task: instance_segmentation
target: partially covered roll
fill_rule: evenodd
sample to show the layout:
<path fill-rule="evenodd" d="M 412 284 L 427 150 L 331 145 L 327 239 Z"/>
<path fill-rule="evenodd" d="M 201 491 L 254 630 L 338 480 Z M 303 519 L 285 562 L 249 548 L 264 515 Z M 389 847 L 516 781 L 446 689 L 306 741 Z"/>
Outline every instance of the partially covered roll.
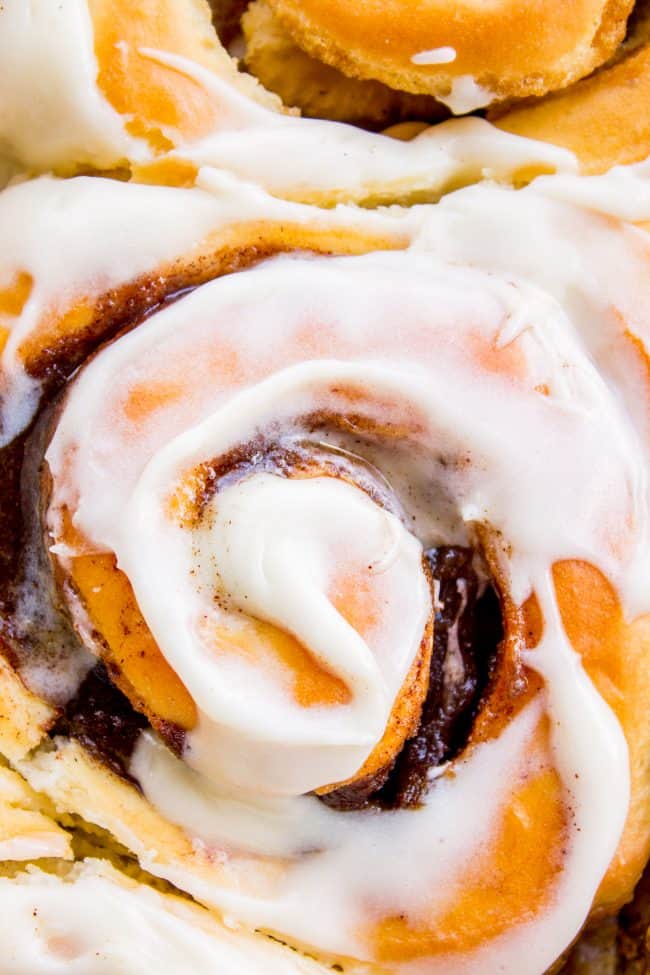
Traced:
<path fill-rule="evenodd" d="M 212 194 L 92 180 L 44 180 L 10 189 L 0 201 L 7 209 L 34 206 L 34 226 L 45 201 L 69 217 L 65 275 L 48 248 L 48 218 L 40 234 L 7 232 L 0 254 L 5 271 L 4 462 L 3 510 L 23 515 L 3 522 L 3 641 L 9 687 L 22 687 L 39 727 L 31 741 L 9 713 L 5 735 L 17 729 L 11 761 L 58 812 L 102 829 L 138 858 L 141 867 L 243 925 L 346 971 L 541 973 L 561 955 L 589 916 L 614 910 L 628 898 L 648 858 L 649 571 L 647 233 L 615 216 L 608 181 L 592 189 L 588 208 L 566 201 L 568 178 L 548 177 L 519 192 L 485 184 L 453 194 L 437 205 L 405 212 L 314 211 L 223 180 Z M 630 170 L 635 221 L 649 218 L 643 170 Z"/>

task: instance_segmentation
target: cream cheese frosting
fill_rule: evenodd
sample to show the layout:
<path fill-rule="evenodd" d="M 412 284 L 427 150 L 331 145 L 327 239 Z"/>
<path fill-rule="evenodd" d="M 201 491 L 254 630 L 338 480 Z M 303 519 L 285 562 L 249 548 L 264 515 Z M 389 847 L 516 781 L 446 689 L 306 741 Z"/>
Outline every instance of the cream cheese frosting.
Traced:
<path fill-rule="evenodd" d="M 54 4 L 46 2 L 23 3 L 18 0 L 8 0 L 0 10 L 0 87 L 11 94 L 0 102 L 0 154 L 42 172 L 58 166 L 69 166 L 72 159 L 81 165 L 111 168 L 127 158 L 144 156 L 143 147 L 125 131 L 124 121 L 103 96 L 96 84 L 98 68 L 93 49 L 93 26 L 88 4 L 77 0 L 67 0 Z"/>
<path fill-rule="evenodd" d="M 453 79 L 450 90 L 446 95 L 438 95 L 438 100 L 449 107 L 453 114 L 462 115 L 490 105 L 495 99 L 495 93 L 477 83 L 472 75 L 463 75 Z"/>
<path fill-rule="evenodd" d="M 354 257 L 283 256 L 199 288 L 102 351 L 72 385 L 46 457 L 54 480 L 49 526 L 56 539 L 66 506 L 87 550 L 113 552 L 131 581 L 147 622 L 195 698 L 201 715 L 182 764 L 148 734 L 140 742 L 131 767 L 147 795 L 168 816 L 216 851 L 243 851 L 257 855 L 265 866 L 253 881 L 249 859 L 237 891 L 197 883 L 166 866 L 164 875 L 249 923 L 342 955 L 372 958 L 362 934 L 366 905 L 443 917 L 445 891 L 456 887 L 510 800 L 514 783 L 540 770 L 529 750 L 544 713 L 552 719 L 551 752 L 570 816 L 563 863 L 551 899 L 533 919 L 458 959 L 443 955 L 401 965 L 403 971 L 500 971 L 540 973 L 578 932 L 624 828 L 629 792 L 627 748 L 620 726 L 583 669 L 563 630 L 549 568 L 561 559 L 584 558 L 613 582 L 629 619 L 648 611 L 649 533 L 647 389 L 634 342 L 648 343 L 646 233 L 564 200 L 550 177 L 519 193 L 486 185 L 457 192 L 435 207 L 416 211 L 411 250 Z M 177 633 L 169 608 L 190 605 L 211 559 L 237 610 L 250 598 L 258 615 L 296 635 L 354 688 L 368 655 L 361 649 L 342 663 L 320 642 L 331 610 L 326 599 L 303 619 L 278 588 L 288 564 L 311 584 L 314 566 L 340 530 L 354 539 L 352 548 L 398 572 L 391 598 L 405 607 L 398 574 L 413 580 L 418 546 L 464 541 L 478 522 L 496 533 L 505 586 L 518 603 L 535 591 L 546 623 L 541 643 L 524 661 L 544 678 L 546 688 L 497 739 L 477 747 L 439 779 L 418 811 L 336 814 L 300 793 L 308 782 L 299 768 L 292 783 L 275 763 L 260 771 L 268 796 L 254 797 L 213 752 L 205 720 L 221 723 L 196 669 L 203 651 Z M 212 496 L 207 523 L 176 520 L 170 502 L 180 487 L 193 499 L 190 472 L 254 438 L 307 443 L 307 450 L 352 451 L 351 439 L 330 422 L 315 434 L 304 417 L 345 415 L 351 401 L 355 410 L 354 455 L 381 472 L 396 500 L 390 513 L 341 484 L 341 526 L 331 526 L 332 485 L 317 477 L 300 484 L 254 469 Z M 288 706 L 278 727 L 273 688 L 266 683 L 270 726 L 250 725 L 244 701 L 228 701 L 234 755 L 248 755 L 252 730 L 291 770 L 302 733 Z M 151 413 L 133 418 L 126 407 L 131 390 L 145 383 L 166 389 L 180 373 L 192 379 Z M 328 781 L 327 714 L 318 713 L 314 780 Z M 372 709 L 362 713 L 369 741 L 377 740 Z M 348 505 L 352 522 L 368 526 L 361 542 L 346 524 Z M 54 550 L 62 561 L 76 556 L 70 544 Z M 277 858 L 269 890 L 267 858 Z M 389 430 L 382 438 L 367 434 L 381 424 Z"/>
<path fill-rule="evenodd" d="M 427 128 L 411 141 L 401 142 L 340 123 L 277 114 L 245 98 L 222 79 L 185 58 L 152 49 L 142 51 L 154 61 L 172 67 L 203 86 L 219 102 L 228 105 L 234 122 L 192 143 L 179 144 L 169 156 L 199 165 L 220 167 L 265 187 L 273 195 L 316 203 L 374 200 L 384 202 L 426 198 L 435 199 L 450 188 L 485 178 L 513 181 L 519 174 L 544 171 L 575 171 L 577 164 L 574 155 L 550 145 L 506 134 L 479 118 L 458 119 Z M 459 79 L 448 99 L 460 113 L 486 104 L 490 97 L 471 80 Z"/>

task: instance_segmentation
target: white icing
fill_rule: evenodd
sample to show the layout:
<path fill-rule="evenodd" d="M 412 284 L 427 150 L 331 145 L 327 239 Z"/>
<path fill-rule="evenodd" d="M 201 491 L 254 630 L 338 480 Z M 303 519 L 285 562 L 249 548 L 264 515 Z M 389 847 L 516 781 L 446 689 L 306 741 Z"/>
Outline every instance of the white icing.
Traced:
<path fill-rule="evenodd" d="M 318 201 L 396 199 L 426 192 L 433 197 L 460 183 L 478 180 L 487 170 L 493 178 L 508 180 L 520 170 L 530 166 L 573 172 L 577 167 L 575 157 L 566 150 L 503 132 L 481 119 L 454 120 L 428 128 L 408 143 L 364 131 L 350 125 L 275 113 L 251 101 L 214 74 L 181 56 L 144 48 L 140 51 L 160 63 L 174 68 L 200 84 L 228 109 L 224 114 L 227 124 L 208 136 L 190 143 L 179 144 L 171 156 L 188 160 L 196 164 L 224 168 L 265 187 L 272 194 L 298 200 Z M 492 100 L 489 93 L 463 78 L 455 80 L 451 96 L 441 99 L 458 114 L 480 107 Z"/>
<path fill-rule="evenodd" d="M 188 59 L 144 46 L 138 52 L 174 69 L 202 85 L 220 107 L 214 133 L 198 141 L 184 139 L 176 128 L 162 127 L 180 157 L 199 164 L 215 166 L 254 181 L 276 195 L 308 201 L 394 199 L 424 192 L 433 198 L 451 186 L 480 178 L 484 165 L 506 180 L 520 168 L 538 165 L 545 170 L 573 170 L 576 159 L 567 151 L 502 132 L 482 122 L 462 129 L 451 125 L 436 126 L 408 143 L 334 122 L 298 118 L 277 112 L 251 99 L 245 91 L 247 76 L 237 74 L 223 51 L 222 77 Z M 0 103 L 0 153 L 31 170 L 44 171 L 59 167 L 68 173 L 83 165 L 107 168 L 150 161 L 156 155 L 146 141 L 129 136 L 124 127 L 129 119 L 116 113 L 97 86 L 97 64 L 93 47 L 93 27 L 86 0 L 30 0 L 6 0 L 0 8 L 0 91 L 12 93 Z M 469 79 L 456 79 L 449 103 L 455 112 L 469 111 L 492 100 Z"/>
<path fill-rule="evenodd" d="M 72 388 L 47 456 L 55 481 L 50 526 L 57 533 L 60 505 L 68 504 L 89 546 L 116 553 L 159 645 L 192 693 L 200 715 L 181 763 L 149 732 L 140 739 L 131 767 L 151 801 L 212 854 L 227 860 L 238 883 L 222 888 L 144 854 L 150 868 L 245 922 L 328 951 L 372 958 L 363 930 L 369 917 L 398 913 L 435 923 L 492 837 L 517 785 L 539 770 L 527 752 L 543 713 L 550 715 L 552 756 L 571 816 L 563 862 L 550 899 L 534 917 L 460 958 L 439 956 L 401 966 L 403 972 L 540 974 L 577 934 L 622 833 L 629 793 L 626 745 L 619 725 L 589 680 L 564 633 L 548 568 L 558 559 L 583 558 L 600 568 L 615 585 L 628 619 L 648 610 L 650 417 L 645 376 L 630 338 L 648 346 L 647 235 L 604 218 L 650 220 L 647 163 L 588 180 L 575 177 L 575 158 L 563 151 L 499 132 L 481 120 L 454 120 L 403 144 L 345 126 L 275 114 L 209 71 L 169 53 L 144 48 L 140 52 L 200 83 L 221 105 L 220 128 L 198 142 L 177 142 L 172 156 L 199 164 L 201 191 L 167 190 L 82 179 L 63 184 L 47 178 L 0 195 L 0 288 L 25 271 L 35 279 L 31 295 L 2 352 L 4 442 L 30 423 L 41 389 L 24 371 L 20 346 L 55 302 L 99 294 L 160 268 L 234 220 L 290 220 L 413 235 L 410 252 L 353 258 L 281 258 L 206 286 L 161 312 L 97 355 Z M 423 545 L 467 540 L 476 521 L 503 535 L 502 570 L 515 602 L 535 591 L 546 623 L 541 644 L 521 657 L 545 679 L 545 689 L 495 738 L 440 772 L 421 810 L 336 814 L 302 792 L 354 773 L 375 746 L 417 648 L 430 606 L 420 560 Z M 242 932 L 200 925 L 159 895 L 82 872 L 69 884 L 38 875 L 26 886 L 0 881 L 7 972 L 68 972 L 167 971 L 315 972 L 314 964 Z M 36 169 L 148 161 L 152 150 L 125 134 L 124 122 L 97 89 L 92 27 L 85 0 L 6 0 L 0 7 L 0 91 L 13 91 L 0 105 L 0 183 L 10 179 L 19 164 Z M 259 470 L 219 491 L 190 529 L 169 515 L 169 493 L 190 468 L 260 434 L 275 434 L 334 455 L 374 490 L 321 476 L 299 482 Z M 197 618 L 235 626 L 246 609 L 291 634 L 350 691 L 350 702 L 331 707 L 299 707 L 277 680 L 231 655 L 212 656 Z M 505 179 L 530 166 L 566 171 L 517 194 L 485 185 L 450 196 L 435 209 L 416 210 L 406 219 L 341 211 L 328 214 L 270 200 L 261 191 L 236 185 L 226 172 L 257 182 L 276 196 L 325 201 L 433 195 L 481 177 Z M 379 624 L 362 634 L 337 611 L 328 593 L 334 570 L 367 575 L 381 597 Z M 388 417 L 401 432 L 379 444 L 360 429 L 312 431 L 303 419 L 311 410 L 350 411 L 349 393 L 358 416 L 375 425 Z M 188 378 L 181 396 L 136 419 L 126 409 L 133 388 L 176 382 Z M 494 96 L 465 75 L 442 100 L 457 114 L 485 106 Z M 15 856 L 44 853 L 37 835 L 4 849 Z M 414 54 L 414 63 L 451 63 L 451 50 Z M 64 564 L 76 550 L 60 541 L 53 549 Z M 490 364 L 511 350 L 511 374 Z"/>
<path fill-rule="evenodd" d="M 411 63 L 418 65 L 434 65 L 451 63 L 456 60 L 457 54 L 456 50 L 452 47 L 448 46 L 443 46 L 435 49 L 425 50 L 418 52 L 411 57 Z"/>
<path fill-rule="evenodd" d="M 464 75 L 453 79 L 449 93 L 445 95 L 437 94 L 436 98 L 448 107 L 454 115 L 462 115 L 490 105 L 495 99 L 495 93 L 477 83 L 471 75 Z"/>
<path fill-rule="evenodd" d="M 648 611 L 647 580 L 650 577 L 647 380 L 624 329 L 641 342 L 648 342 L 647 235 L 553 197 L 553 180 L 517 193 L 485 185 L 455 193 L 437 206 L 415 212 L 410 251 L 347 258 L 281 257 L 207 285 L 155 315 L 99 354 L 72 387 L 46 458 L 55 479 L 50 528 L 57 533 L 59 505 L 70 504 L 76 526 L 96 549 L 114 551 L 133 584 L 141 609 L 169 659 L 205 708 L 215 700 L 240 732 L 251 719 L 241 699 L 225 702 L 195 679 L 202 648 L 187 642 L 174 618 L 193 593 L 187 591 L 193 532 L 203 573 L 208 555 L 223 569 L 222 584 L 238 608 L 251 596 L 258 614 L 298 634 L 306 646 L 341 667 L 330 648 L 319 643 L 329 623 L 326 604 L 298 619 L 291 598 L 301 577 L 286 588 L 281 574 L 297 562 L 307 577 L 341 527 L 329 523 L 339 509 L 354 552 L 367 543 L 380 561 L 386 548 L 381 526 L 399 520 L 394 552 L 415 552 L 405 527 L 424 545 L 459 539 L 459 524 L 486 523 L 504 537 L 500 558 L 512 599 L 519 603 L 535 590 L 546 624 L 541 645 L 524 658 L 546 681 L 546 689 L 498 738 L 452 764 L 453 775 L 440 775 L 420 811 L 333 814 L 309 796 L 267 795 L 264 799 L 233 789 L 233 770 L 201 761 L 204 778 L 172 756 L 150 736 L 143 737 L 132 766 L 146 793 L 163 812 L 226 858 L 236 873 L 238 850 L 261 855 L 257 880 L 248 858 L 235 892 L 187 876 L 181 867 L 149 865 L 215 905 L 325 950 L 369 958 L 369 948 L 359 933 L 370 909 L 442 916 L 448 892 L 462 885 L 468 859 L 486 845 L 517 782 L 535 770 L 525 755 L 542 710 L 551 716 L 553 759 L 571 812 L 564 861 L 551 899 L 530 923 L 516 927 L 461 960 L 437 957 L 403 967 L 406 972 L 481 972 L 539 975 L 574 938 L 615 849 L 627 814 L 629 783 L 624 735 L 568 643 L 555 602 L 548 568 L 559 559 L 582 558 L 599 567 L 613 581 L 629 618 Z M 207 529 L 186 530 L 183 544 L 165 500 L 182 473 L 257 435 L 286 437 L 309 450 L 342 448 L 380 469 L 399 504 L 376 512 L 370 500 L 357 515 L 357 488 L 344 487 L 344 502 L 318 479 L 296 492 L 259 473 L 224 490 L 225 508 L 219 511 L 219 494 Z M 129 416 L 129 393 L 183 379 L 181 394 L 136 420 Z M 273 713 L 272 729 L 257 721 L 257 736 L 291 747 L 301 740 L 293 715 Z M 352 402 L 357 424 L 347 436 L 335 428 L 314 432 L 302 418 L 319 411 L 348 413 Z M 363 424 L 390 423 L 401 433 L 377 446 Z M 260 552 L 270 550 L 269 575 L 258 575 Z M 362 539 L 345 526 L 348 516 L 361 525 L 368 516 Z M 365 653 L 355 651 L 346 667 L 364 666 Z M 321 750 L 327 721 L 315 714 Z M 274 858 L 274 883 L 261 881 Z M 319 780 L 331 772 L 325 751 Z"/>
<path fill-rule="evenodd" d="M 63 879 L 34 869 L 13 880 L 0 879 L 0 901 L 2 916 L 0 939 L 3 975 L 116 975 L 119 971 L 133 975 L 175 975 L 186 971 L 196 975 L 249 975 L 252 971 L 273 975 L 316 975 L 329 969 L 266 938 L 235 927 L 230 929 L 206 911 L 176 897 L 166 895 L 126 879 L 100 861 L 88 861 Z"/>
<path fill-rule="evenodd" d="M 46 177 L 7 189 L 0 197 L 0 286 L 9 286 L 19 273 L 29 273 L 35 284 L 21 315 L 14 319 L 3 318 L 1 324 L 12 331 L 2 353 L 4 408 L 2 437 L 4 444 L 27 425 L 38 403 L 39 385 L 24 373 L 20 348 L 24 339 L 32 333 L 48 310 L 63 300 L 94 295 L 132 280 L 180 254 L 218 223 L 217 211 L 204 194 L 143 187 L 133 194 L 126 185 L 111 181 L 82 178 L 63 182 Z M 88 212 L 93 212 L 93 221 L 88 220 Z"/>
<path fill-rule="evenodd" d="M 619 219 L 637 222 L 650 220 L 650 162 L 646 160 L 636 164 L 615 167 L 605 174 L 596 176 L 582 177 L 567 175 L 551 179 L 541 178 L 536 183 L 537 188 L 554 198 L 564 200 L 601 213 L 610 215 Z"/>

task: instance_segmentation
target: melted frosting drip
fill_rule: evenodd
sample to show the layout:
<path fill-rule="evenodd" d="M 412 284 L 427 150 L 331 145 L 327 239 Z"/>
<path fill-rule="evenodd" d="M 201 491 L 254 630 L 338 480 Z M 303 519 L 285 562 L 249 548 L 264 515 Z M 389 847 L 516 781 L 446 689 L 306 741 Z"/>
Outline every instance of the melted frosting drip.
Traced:
<path fill-rule="evenodd" d="M 27 167 L 42 171 L 61 165 L 69 169 L 74 163 L 107 167 L 117 166 L 125 157 L 140 158 L 144 156 L 143 145 L 127 135 L 123 119 L 107 102 L 97 85 L 98 68 L 93 49 L 93 26 L 88 4 L 82 0 L 65 0 L 54 5 L 47 2 L 23 3 L 18 0 L 8 0 L 0 9 L 0 87 L 11 95 L 0 102 L 0 153 Z"/>
<path fill-rule="evenodd" d="M 329 476 L 294 480 L 260 472 L 222 491 L 209 503 L 197 531 L 186 532 L 183 525 L 170 526 L 162 504 L 152 505 L 152 494 L 160 498 L 195 442 L 215 448 L 222 430 L 193 431 L 171 443 L 149 467 L 125 513 L 124 528 L 136 543 L 128 548 L 118 545 L 118 561 L 136 590 L 139 606 L 150 621 L 155 619 L 153 635 L 200 707 L 201 723 L 188 739 L 187 763 L 214 779 L 263 793 L 297 795 L 354 775 L 382 736 L 396 695 L 420 645 L 430 612 L 430 591 L 422 569 L 422 548 L 395 516 L 374 504 L 362 491 Z M 349 704 L 334 706 L 337 701 L 310 701 L 308 688 L 295 700 L 261 664 L 231 651 L 256 643 L 248 615 L 278 626 L 306 647 L 317 665 L 336 677 Z M 336 607 L 332 589 L 338 592 L 367 578 L 365 593 L 375 617 L 363 635 Z M 164 620 L 158 614 L 160 594 L 171 584 L 185 612 L 172 600 Z M 238 428 L 230 411 L 217 422 L 231 438 Z M 239 397 L 231 406 L 240 423 L 245 408 Z M 234 607 L 219 605 L 219 596 L 234 601 Z M 150 554 L 139 548 L 150 539 Z"/>
<path fill-rule="evenodd" d="M 463 75 L 454 79 L 448 94 L 437 96 L 438 100 L 449 107 L 453 114 L 462 115 L 490 105 L 495 99 L 495 93 L 477 83 L 471 75 Z"/>

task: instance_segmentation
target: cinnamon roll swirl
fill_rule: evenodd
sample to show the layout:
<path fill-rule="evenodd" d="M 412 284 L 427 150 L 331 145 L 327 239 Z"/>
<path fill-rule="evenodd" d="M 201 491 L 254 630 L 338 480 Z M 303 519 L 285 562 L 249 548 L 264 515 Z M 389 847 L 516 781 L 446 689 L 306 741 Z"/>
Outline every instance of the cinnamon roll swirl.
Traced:
<path fill-rule="evenodd" d="M 0 220 L 6 333 L 3 361 L 4 519 L 3 645 L 8 686 L 38 717 L 28 738 L 18 711 L 1 717 L 13 766 L 65 816 L 106 831 L 148 872 L 239 923 L 345 971 L 391 972 L 500 971 L 538 975 L 555 962 L 590 917 L 615 910 L 629 897 L 650 853 L 647 701 L 650 690 L 648 316 L 648 179 L 644 167 L 626 170 L 628 209 L 620 214 L 619 178 L 546 177 L 518 192 L 485 183 L 408 212 L 315 211 L 209 174 L 211 193 L 86 179 L 42 179 L 3 192 L 4 216 L 33 205 L 33 221 Z M 68 246 L 45 248 L 59 234 L 64 213 Z M 57 218 L 50 238 L 46 198 Z"/>

